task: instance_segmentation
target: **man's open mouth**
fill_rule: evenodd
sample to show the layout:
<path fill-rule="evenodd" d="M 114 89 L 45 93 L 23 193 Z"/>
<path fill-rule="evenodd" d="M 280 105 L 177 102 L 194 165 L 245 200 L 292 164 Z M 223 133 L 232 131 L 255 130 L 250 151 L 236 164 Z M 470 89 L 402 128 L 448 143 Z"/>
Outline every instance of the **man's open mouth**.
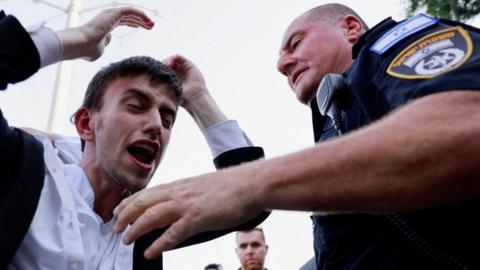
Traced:
<path fill-rule="evenodd" d="M 142 165 L 151 166 L 154 162 L 156 159 L 158 154 L 159 148 L 158 144 L 150 142 L 142 141 L 141 142 L 137 142 L 127 147 L 127 150 L 132 157 L 139 163 Z"/>

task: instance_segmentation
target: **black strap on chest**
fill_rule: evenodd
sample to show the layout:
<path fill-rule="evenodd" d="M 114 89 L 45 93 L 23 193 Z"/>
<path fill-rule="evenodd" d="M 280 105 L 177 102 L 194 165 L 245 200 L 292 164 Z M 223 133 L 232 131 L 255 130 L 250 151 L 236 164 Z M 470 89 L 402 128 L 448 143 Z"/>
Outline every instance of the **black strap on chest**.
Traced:
<path fill-rule="evenodd" d="M 320 139 L 322 134 L 324 125 L 325 125 L 326 117 L 325 117 L 320 114 L 316 99 L 315 97 L 311 102 L 310 104 L 312 115 L 312 123 L 315 143 L 319 142 Z"/>

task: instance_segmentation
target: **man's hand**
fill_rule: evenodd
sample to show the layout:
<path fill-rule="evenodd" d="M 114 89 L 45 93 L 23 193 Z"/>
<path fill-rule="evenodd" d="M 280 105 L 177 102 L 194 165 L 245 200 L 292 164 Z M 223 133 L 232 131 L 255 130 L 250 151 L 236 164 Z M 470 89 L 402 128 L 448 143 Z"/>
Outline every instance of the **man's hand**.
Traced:
<path fill-rule="evenodd" d="M 183 92 L 183 101 L 182 106 L 187 108 L 197 99 L 204 95 L 210 95 L 207 89 L 205 80 L 200 70 L 190 61 L 184 57 L 180 55 L 174 55 L 162 61 L 166 64 L 170 66 L 175 72 L 178 78 L 182 84 Z"/>
<path fill-rule="evenodd" d="M 201 72 L 191 61 L 180 55 L 174 55 L 164 60 L 163 62 L 171 67 L 174 71 L 182 84 L 183 92 L 183 100 L 181 106 L 187 110 L 199 127 L 203 130 L 210 126 L 227 120 L 227 119 L 214 100 L 207 89 L 205 80 Z"/>
<path fill-rule="evenodd" d="M 111 32 L 116 27 L 120 25 L 136 28 L 141 27 L 147 29 L 151 29 L 154 25 L 153 21 L 140 10 L 130 7 L 123 7 L 104 10 L 84 25 L 79 27 L 71 28 L 56 32 L 63 44 L 63 60 L 79 58 L 83 58 L 89 61 L 95 60 L 102 55 L 105 47 L 110 42 L 111 36 Z"/>
<path fill-rule="evenodd" d="M 257 203 L 257 192 L 248 187 L 248 181 L 238 181 L 240 177 L 236 178 L 234 182 L 228 180 L 239 174 L 231 169 L 226 169 L 219 172 L 182 180 L 167 184 L 158 186 L 141 191 L 127 198 L 118 205 L 114 211 L 117 221 L 114 229 L 116 233 L 124 231 L 128 224 L 134 222 L 126 232 L 123 239 L 124 243 L 129 244 L 141 236 L 156 228 L 160 228 L 170 226 L 161 237 L 154 241 L 144 254 L 149 259 L 156 257 L 162 252 L 173 248 L 184 240 L 200 232 L 230 228 L 240 224 L 261 213 Z"/>

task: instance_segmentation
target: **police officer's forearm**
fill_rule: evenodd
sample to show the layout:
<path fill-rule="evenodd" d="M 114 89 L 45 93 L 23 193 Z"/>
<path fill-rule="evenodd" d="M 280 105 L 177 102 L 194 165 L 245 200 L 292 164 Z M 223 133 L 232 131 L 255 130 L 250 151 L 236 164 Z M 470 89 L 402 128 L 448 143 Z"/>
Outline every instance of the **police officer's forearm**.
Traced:
<path fill-rule="evenodd" d="M 480 177 L 480 144 L 475 142 L 480 136 L 480 93 L 463 91 L 437 94 L 419 99 L 396 111 L 387 117 L 365 128 L 344 137 L 324 143 L 297 153 L 267 161 L 256 167 L 261 169 L 262 173 L 248 175 L 255 186 L 260 207 L 264 209 L 285 209 L 323 211 L 354 211 L 367 212 L 404 211 L 428 208 L 469 199 L 479 196 L 478 181 Z"/>

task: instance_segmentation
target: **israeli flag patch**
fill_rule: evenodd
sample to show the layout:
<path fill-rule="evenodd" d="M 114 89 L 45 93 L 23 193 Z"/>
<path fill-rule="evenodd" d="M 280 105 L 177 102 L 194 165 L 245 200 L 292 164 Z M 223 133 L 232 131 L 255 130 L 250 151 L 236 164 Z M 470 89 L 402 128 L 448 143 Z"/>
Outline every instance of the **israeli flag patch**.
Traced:
<path fill-rule="evenodd" d="M 407 37 L 438 22 L 438 19 L 430 17 L 424 14 L 419 14 L 399 24 L 390 30 L 377 40 L 370 50 L 380 55 L 381 55 L 397 43 Z"/>

